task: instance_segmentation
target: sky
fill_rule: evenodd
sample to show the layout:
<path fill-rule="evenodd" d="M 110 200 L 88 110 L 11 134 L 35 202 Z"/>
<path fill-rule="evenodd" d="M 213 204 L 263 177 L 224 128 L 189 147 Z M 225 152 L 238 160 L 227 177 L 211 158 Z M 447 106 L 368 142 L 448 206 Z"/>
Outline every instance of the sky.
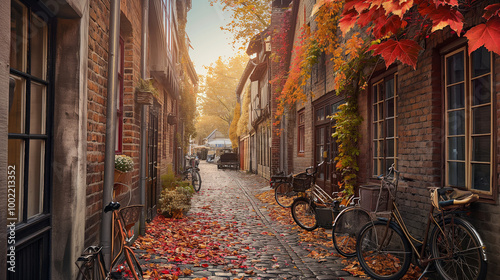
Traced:
<path fill-rule="evenodd" d="M 190 57 L 194 64 L 197 74 L 205 75 L 207 71 L 203 66 L 209 66 L 220 57 L 225 58 L 233 57 L 238 52 L 232 48 L 232 37 L 234 36 L 226 31 L 222 31 L 220 27 L 231 21 L 230 14 L 226 11 L 222 11 L 222 6 L 219 4 L 214 4 L 214 6 L 210 6 L 209 0 L 192 0 L 192 8 L 188 13 L 188 18 L 186 28 L 187 35 L 189 36 L 193 49 L 190 49 Z"/>

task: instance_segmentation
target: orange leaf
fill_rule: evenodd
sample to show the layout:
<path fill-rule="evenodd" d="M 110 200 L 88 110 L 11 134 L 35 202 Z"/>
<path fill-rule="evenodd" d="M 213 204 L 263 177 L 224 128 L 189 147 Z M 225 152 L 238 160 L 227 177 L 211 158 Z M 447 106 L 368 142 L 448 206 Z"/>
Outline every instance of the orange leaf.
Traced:
<path fill-rule="evenodd" d="M 344 36 L 353 26 L 354 26 L 356 22 L 359 15 L 357 11 L 355 10 L 349 10 L 346 14 L 345 11 L 342 15 L 342 17 L 339 22 L 339 26 Z"/>
<path fill-rule="evenodd" d="M 400 1 L 398 0 L 394 0 L 390 1 L 384 1 L 383 4 L 382 4 L 386 12 L 386 15 L 390 13 L 391 13 L 398 16 L 402 19 L 402 15 L 406 13 L 406 11 L 410 9 L 413 5 L 413 0 Z"/>
<path fill-rule="evenodd" d="M 396 59 L 403 63 L 412 66 L 415 70 L 419 51 L 423 49 L 414 41 L 412 40 L 405 39 L 398 41 L 391 39 L 381 43 L 370 47 L 369 50 L 373 50 L 375 55 L 380 54 L 384 58 L 387 69 Z"/>
<path fill-rule="evenodd" d="M 481 24 L 474 27 L 469 30 L 465 35 L 469 41 L 469 54 L 484 45 L 488 50 L 496 53 L 500 55 L 500 18 L 495 17 L 486 22 L 486 24 Z"/>

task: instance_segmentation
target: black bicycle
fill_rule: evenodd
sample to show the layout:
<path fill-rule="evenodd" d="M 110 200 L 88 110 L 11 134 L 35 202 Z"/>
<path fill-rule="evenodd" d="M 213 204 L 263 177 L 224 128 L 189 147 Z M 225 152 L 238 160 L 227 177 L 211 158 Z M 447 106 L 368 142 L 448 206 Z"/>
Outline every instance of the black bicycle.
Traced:
<path fill-rule="evenodd" d="M 189 163 L 186 169 L 183 173 L 183 180 L 187 180 L 187 181 L 191 182 L 192 186 L 197 193 L 201 188 L 202 180 L 199 172 L 200 170 L 198 166 L 199 165 L 199 161 L 194 157 L 189 157 Z"/>

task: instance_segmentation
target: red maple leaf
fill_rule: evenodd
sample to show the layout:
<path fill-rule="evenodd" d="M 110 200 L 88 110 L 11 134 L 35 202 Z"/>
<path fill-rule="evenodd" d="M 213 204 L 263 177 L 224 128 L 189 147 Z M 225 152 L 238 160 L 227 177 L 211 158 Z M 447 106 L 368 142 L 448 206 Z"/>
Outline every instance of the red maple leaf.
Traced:
<path fill-rule="evenodd" d="M 381 17 L 377 20 L 373 30 L 374 36 L 377 38 L 381 38 L 389 34 L 390 33 L 395 34 L 400 30 L 398 29 L 406 27 L 407 23 L 407 22 L 403 20 L 402 21 L 400 17 L 395 15 L 391 15 L 391 16 L 387 18 L 385 17 Z"/>
<path fill-rule="evenodd" d="M 495 16 L 499 17 L 500 15 L 500 3 L 498 4 L 493 4 L 486 7 L 485 6 L 485 11 L 483 16 L 486 20 L 490 20 L 493 16 Z"/>
<path fill-rule="evenodd" d="M 382 5 L 386 11 L 386 15 L 387 14 L 391 13 L 400 17 L 402 17 L 402 15 L 406 13 L 406 11 L 410 9 L 413 5 L 413 0 L 400 1 L 398 0 L 393 0 L 391 1 L 384 1 Z"/>
<path fill-rule="evenodd" d="M 439 6 L 437 7 L 433 5 L 422 5 L 423 7 L 419 11 L 422 16 L 428 16 L 432 20 L 433 24 L 431 32 L 442 29 L 448 26 L 458 34 L 460 34 L 463 28 L 463 15 L 455 8 L 453 8 L 448 5 Z"/>
<path fill-rule="evenodd" d="M 459 6 L 458 5 L 458 0 L 435 0 L 433 1 L 436 6 L 436 7 L 444 5 L 449 5 L 453 7 Z"/>
<path fill-rule="evenodd" d="M 368 10 L 366 10 L 362 13 L 360 13 L 358 20 L 358 25 L 362 28 L 370 24 L 371 24 L 377 19 L 381 17 L 385 17 L 385 12 L 383 8 L 372 8 Z"/>
<path fill-rule="evenodd" d="M 415 42 L 416 41 L 405 39 L 397 41 L 392 39 L 386 41 L 376 45 L 371 46 L 368 50 L 373 50 L 375 55 L 380 54 L 384 60 L 387 68 L 397 59 L 403 63 L 412 66 L 415 70 L 419 51 L 423 49 Z"/>
<path fill-rule="evenodd" d="M 496 53 L 500 55 L 500 18 L 494 17 L 488 21 L 484 24 L 477 25 L 469 30 L 465 35 L 469 41 L 469 54 L 480 47 L 484 45 L 488 50 Z"/>
<path fill-rule="evenodd" d="M 344 13 L 343 12 L 342 17 L 339 21 L 339 25 L 340 29 L 344 35 L 354 26 L 357 20 L 359 15 L 357 11 L 355 10 L 350 10 Z"/>
<path fill-rule="evenodd" d="M 348 11 L 353 9 L 360 13 L 366 9 L 369 9 L 371 4 L 370 2 L 366 2 L 363 0 L 353 0 L 351 1 L 346 1 L 344 5 L 344 11 Z"/>

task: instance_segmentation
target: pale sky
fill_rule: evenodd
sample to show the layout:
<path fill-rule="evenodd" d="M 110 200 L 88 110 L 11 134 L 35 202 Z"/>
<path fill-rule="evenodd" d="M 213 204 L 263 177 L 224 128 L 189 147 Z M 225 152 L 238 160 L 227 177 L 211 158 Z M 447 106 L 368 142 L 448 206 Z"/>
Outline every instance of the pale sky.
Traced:
<path fill-rule="evenodd" d="M 191 40 L 191 44 L 194 49 L 190 49 L 190 57 L 194 64 L 197 74 L 205 75 L 206 73 L 204 66 L 209 66 L 220 57 L 225 58 L 233 57 L 237 51 L 233 50 L 232 41 L 233 35 L 220 29 L 221 26 L 225 26 L 227 22 L 232 21 L 228 11 L 222 11 L 222 6 L 219 4 L 214 4 L 214 6 L 210 6 L 209 0 L 192 0 L 192 9 L 187 13 L 188 19 L 186 29 L 187 34 Z"/>

